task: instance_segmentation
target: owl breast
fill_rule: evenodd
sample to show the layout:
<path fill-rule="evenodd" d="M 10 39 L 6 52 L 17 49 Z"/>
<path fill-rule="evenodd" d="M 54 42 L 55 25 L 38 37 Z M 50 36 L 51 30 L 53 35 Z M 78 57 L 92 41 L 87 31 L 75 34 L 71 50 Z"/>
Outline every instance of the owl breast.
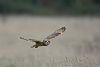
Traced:
<path fill-rule="evenodd" d="M 43 40 L 44 46 L 46 46 L 50 44 L 50 41 L 48 40 Z"/>

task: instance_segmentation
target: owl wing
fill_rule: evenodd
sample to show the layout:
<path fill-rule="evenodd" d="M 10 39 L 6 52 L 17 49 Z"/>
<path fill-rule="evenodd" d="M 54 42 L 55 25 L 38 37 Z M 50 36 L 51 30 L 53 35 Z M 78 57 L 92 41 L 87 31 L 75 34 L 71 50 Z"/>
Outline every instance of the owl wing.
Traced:
<path fill-rule="evenodd" d="M 19 38 L 27 41 L 36 42 L 39 40 L 32 39 L 28 39 L 21 37 Z"/>
<path fill-rule="evenodd" d="M 61 28 L 57 30 L 53 33 L 45 38 L 45 39 L 49 40 L 56 37 L 57 36 L 63 33 L 66 29 L 65 27 L 61 27 Z"/>

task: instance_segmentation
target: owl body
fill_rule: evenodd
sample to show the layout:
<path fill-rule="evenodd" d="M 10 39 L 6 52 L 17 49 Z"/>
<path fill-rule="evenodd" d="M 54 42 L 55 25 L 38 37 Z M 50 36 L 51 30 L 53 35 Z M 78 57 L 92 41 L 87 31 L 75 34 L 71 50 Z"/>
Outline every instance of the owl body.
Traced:
<path fill-rule="evenodd" d="M 38 41 L 34 43 L 36 44 L 30 47 L 32 48 L 34 47 L 37 48 L 40 46 L 48 46 L 50 43 L 50 41 L 46 40 L 48 41 L 44 40 L 42 41 L 44 42 Z"/>
<path fill-rule="evenodd" d="M 57 30 L 53 33 L 47 37 L 43 39 L 45 40 L 41 41 L 33 39 L 26 39 L 22 37 L 19 38 L 27 41 L 35 42 L 35 45 L 31 46 L 32 49 L 33 47 L 38 48 L 40 46 L 48 46 L 50 44 L 50 40 L 53 38 L 54 38 L 59 35 L 63 33 L 66 29 L 65 27 L 61 27 L 61 28 Z"/>

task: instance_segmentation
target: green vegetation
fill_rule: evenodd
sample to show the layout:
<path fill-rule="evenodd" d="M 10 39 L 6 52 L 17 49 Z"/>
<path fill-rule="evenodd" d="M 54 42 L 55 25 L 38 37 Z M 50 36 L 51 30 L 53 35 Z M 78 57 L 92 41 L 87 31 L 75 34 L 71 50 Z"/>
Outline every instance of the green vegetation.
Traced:
<path fill-rule="evenodd" d="M 7 14 L 5 13 L 9 14 L 13 14 L 11 13 L 18 14 L 22 14 L 24 13 L 36 15 L 57 15 L 55 14 L 59 15 L 57 14 L 62 15 L 69 15 L 67 14 L 72 15 L 83 15 L 92 14 L 92 15 L 96 14 L 96 15 L 100 14 L 100 0 L 0 0 L 0 13 L 3 14 Z"/>
<path fill-rule="evenodd" d="M 0 67 L 17 67 L 13 64 L 0 64 Z"/>

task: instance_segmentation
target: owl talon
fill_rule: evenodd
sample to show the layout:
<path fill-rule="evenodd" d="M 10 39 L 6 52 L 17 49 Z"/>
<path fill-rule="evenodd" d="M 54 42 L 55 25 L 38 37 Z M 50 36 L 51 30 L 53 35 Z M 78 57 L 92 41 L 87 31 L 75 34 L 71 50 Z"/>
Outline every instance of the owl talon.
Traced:
<path fill-rule="evenodd" d="M 31 48 L 35 48 L 33 47 L 38 48 L 38 46 L 37 45 L 33 45 L 32 47 L 31 45 Z"/>
<path fill-rule="evenodd" d="M 34 45 L 32 46 L 30 47 L 32 48 L 36 46 Z"/>

